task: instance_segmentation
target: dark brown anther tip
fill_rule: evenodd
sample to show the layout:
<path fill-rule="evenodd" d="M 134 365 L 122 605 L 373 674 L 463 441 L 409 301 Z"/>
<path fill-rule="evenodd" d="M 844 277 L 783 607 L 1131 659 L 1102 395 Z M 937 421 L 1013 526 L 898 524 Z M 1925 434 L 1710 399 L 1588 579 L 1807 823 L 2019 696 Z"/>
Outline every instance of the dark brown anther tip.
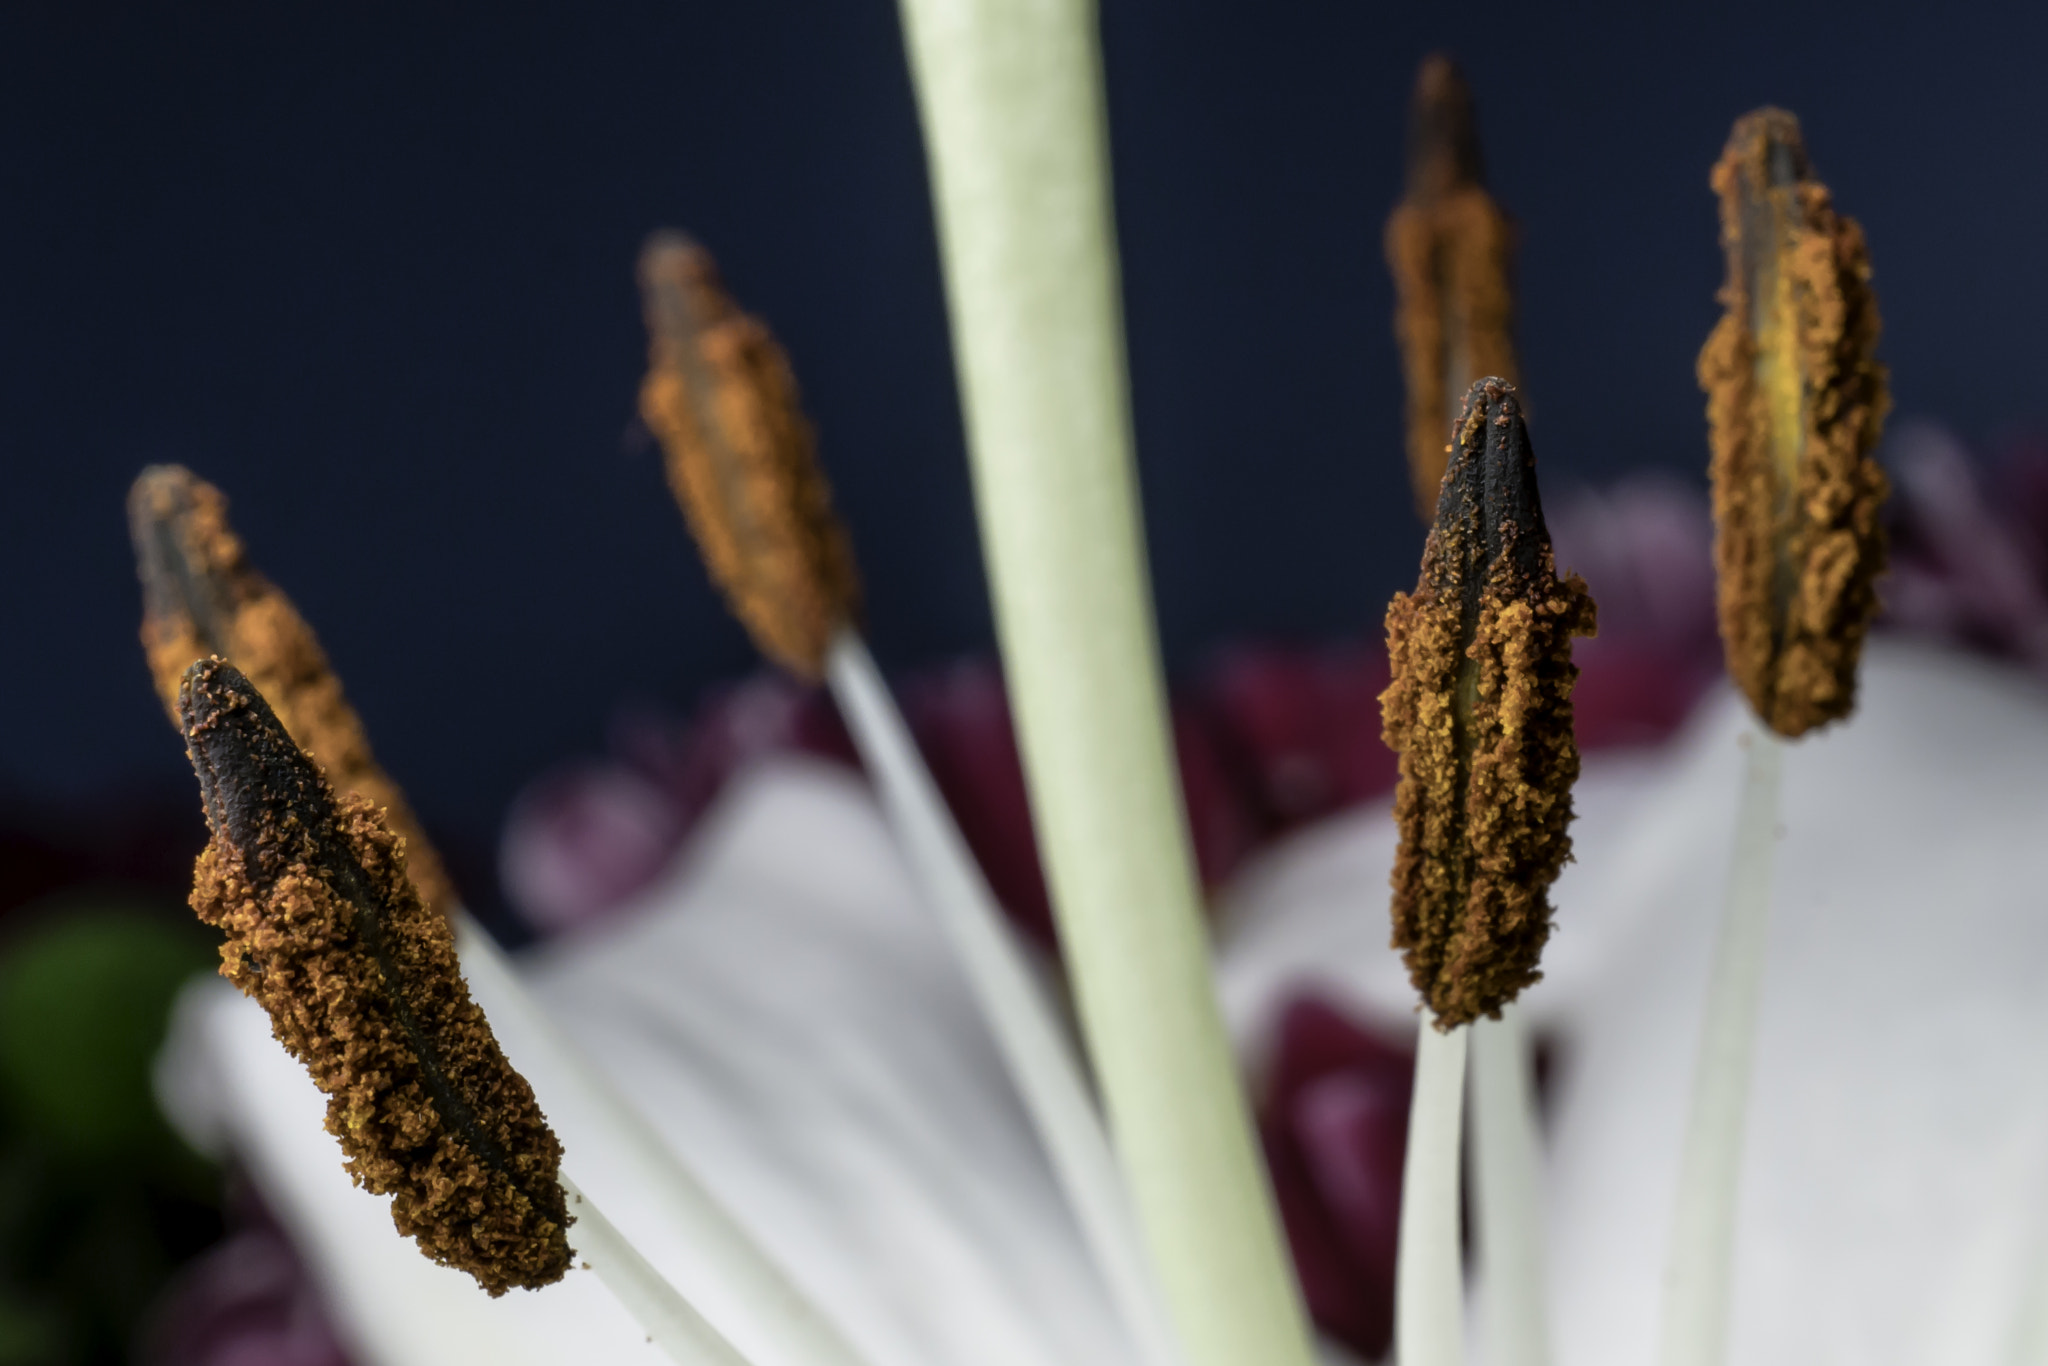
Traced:
<path fill-rule="evenodd" d="M 1516 377 L 1518 365 L 1513 339 L 1513 226 L 1485 189 L 1473 96 L 1467 82 L 1447 57 L 1436 55 L 1424 60 L 1409 117 L 1407 190 L 1386 223 L 1385 252 L 1396 290 L 1395 335 L 1400 348 L 1407 401 L 1407 453 L 1416 508 L 1425 522 L 1433 516 L 1446 467 L 1445 425 L 1459 416 L 1458 399 L 1481 376 Z"/>
<path fill-rule="evenodd" d="M 1406 193 L 1419 201 L 1440 197 L 1462 187 L 1483 184 L 1484 169 L 1472 92 L 1461 70 L 1446 54 L 1434 53 L 1425 58 L 1419 68 L 1410 107 L 1408 134 Z"/>
<path fill-rule="evenodd" d="M 294 857 L 304 857 L 306 841 L 333 826 L 333 797 L 316 766 L 294 742 L 266 700 L 237 668 L 216 656 L 191 664 L 178 689 L 180 724 L 199 785 L 212 839 L 242 862 L 260 886 L 278 877 Z"/>
<path fill-rule="evenodd" d="M 1799 119 L 1789 111 L 1766 106 L 1738 118 L 1732 127 L 1725 152 L 1730 153 L 1738 176 L 1747 183 L 1752 197 L 1770 189 L 1786 189 L 1812 177 L 1812 172 Z"/>
<path fill-rule="evenodd" d="M 207 529 L 201 522 L 211 489 L 180 465 L 147 466 L 132 484 L 128 500 L 129 525 L 148 622 L 155 623 L 188 622 L 195 647 L 210 655 L 225 648 L 228 622 L 234 610 L 233 592 L 209 562 Z"/>
<path fill-rule="evenodd" d="M 689 235 L 672 229 L 653 232 L 643 245 L 637 271 L 651 333 L 673 349 L 699 347 L 703 334 L 736 312 L 710 254 Z"/>
<path fill-rule="evenodd" d="M 384 810 L 391 826 L 407 840 L 409 873 L 429 905 L 445 913 L 458 904 L 457 894 L 397 785 L 378 766 L 362 728 L 313 633 L 285 595 L 257 571 L 227 517 L 227 499 L 213 486 L 179 465 L 146 468 L 131 487 L 128 503 L 130 531 L 145 603 L 141 638 L 154 683 L 174 723 L 186 728 L 185 698 L 192 663 L 213 658 L 232 662 L 246 686 L 295 744 L 311 755 L 338 791 L 360 795 Z M 226 687 L 209 675 L 201 692 Z"/>
<path fill-rule="evenodd" d="M 1414 594 L 1396 594 L 1387 618 L 1393 681 L 1382 697 L 1386 741 L 1401 757 L 1394 812 L 1401 841 L 1392 880 L 1393 945 L 1402 951 L 1412 981 L 1441 1029 L 1493 1015 L 1541 975 L 1537 964 L 1551 928 L 1547 890 L 1569 855 L 1570 790 L 1580 763 L 1572 731 L 1572 637 L 1594 633 L 1595 607 L 1577 575 L 1559 580 L 1537 487 L 1534 454 L 1514 386 L 1496 377 L 1474 383 L 1452 434 L 1452 454 Z"/>
<path fill-rule="evenodd" d="M 1534 456 L 1515 386 L 1497 376 L 1478 379 L 1463 398 L 1449 465 L 1440 492 L 1424 567 L 1441 592 L 1457 592 L 1475 614 L 1482 589 L 1503 573 L 1523 585 L 1534 585 L 1548 568 L 1549 536 L 1543 517 Z"/>
<path fill-rule="evenodd" d="M 143 643 L 161 700 L 175 714 L 178 683 L 186 667 L 195 659 L 231 653 L 236 621 L 251 587 L 240 544 L 225 522 L 225 501 L 215 489 L 180 465 L 147 466 L 131 485 L 127 507 L 131 539 L 144 600 Z"/>

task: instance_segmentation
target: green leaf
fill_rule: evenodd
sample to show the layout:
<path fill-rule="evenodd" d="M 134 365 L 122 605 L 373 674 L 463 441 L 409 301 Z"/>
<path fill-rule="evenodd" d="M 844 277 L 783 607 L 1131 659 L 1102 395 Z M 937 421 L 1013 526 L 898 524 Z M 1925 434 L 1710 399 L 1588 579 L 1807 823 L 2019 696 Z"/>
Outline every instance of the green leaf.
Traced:
<path fill-rule="evenodd" d="M 171 1003 L 182 983 L 215 961 L 202 931 L 130 902 L 73 900 L 21 913 L 32 927 L 0 948 L 0 1097 L 19 1127 L 71 1161 L 90 1162 L 141 1157 L 176 1145 L 155 1104 L 149 1073 L 163 1039 Z"/>

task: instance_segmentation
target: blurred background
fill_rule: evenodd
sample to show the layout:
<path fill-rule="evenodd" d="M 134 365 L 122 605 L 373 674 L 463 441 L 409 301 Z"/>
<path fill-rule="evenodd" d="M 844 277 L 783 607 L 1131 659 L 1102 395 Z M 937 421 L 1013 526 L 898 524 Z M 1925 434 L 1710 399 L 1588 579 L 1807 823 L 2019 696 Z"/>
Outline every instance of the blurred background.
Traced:
<path fill-rule="evenodd" d="M 121 1360 L 167 1275 L 218 1233 L 224 1186 L 155 1117 L 143 1080 L 166 1001 L 212 950 L 180 906 L 202 831 L 189 772 L 144 671 L 122 496 L 143 464 L 176 460 L 223 488 L 253 557 L 317 629 L 388 769 L 405 786 L 471 902 L 511 939 L 533 931 L 499 888 L 499 832 L 535 776 L 615 744 L 621 717 L 694 715 L 710 690 L 756 671 L 754 654 L 705 581 L 634 407 L 645 351 L 632 262 L 650 229 L 685 227 L 718 256 L 732 290 L 788 347 L 862 566 L 876 651 L 899 674 L 987 652 L 990 640 L 918 133 L 893 8 L 884 2 L 143 6 L 74 0 L 0 10 L 0 440 L 7 483 L 0 497 L 0 705 L 11 719 L 0 773 L 0 1362 Z M 2048 127 L 2036 80 L 2048 13 L 1987 6 L 1380 6 L 1105 0 L 1102 15 L 1139 450 L 1161 627 L 1175 676 L 1198 674 L 1229 640 L 1365 641 L 1417 562 L 1381 227 L 1400 189 L 1404 112 L 1418 59 L 1448 49 L 1475 86 L 1492 191 L 1521 226 L 1519 339 L 1548 491 L 1654 469 L 1703 489 L 1703 416 L 1691 372 L 1722 271 L 1706 174 L 1736 114 L 1774 102 L 1800 114 L 1818 171 L 1870 237 L 1900 424 L 1932 417 L 1981 452 L 2025 445 L 2035 431 L 2048 280 L 2033 257 L 2048 191 L 2034 164 Z"/>

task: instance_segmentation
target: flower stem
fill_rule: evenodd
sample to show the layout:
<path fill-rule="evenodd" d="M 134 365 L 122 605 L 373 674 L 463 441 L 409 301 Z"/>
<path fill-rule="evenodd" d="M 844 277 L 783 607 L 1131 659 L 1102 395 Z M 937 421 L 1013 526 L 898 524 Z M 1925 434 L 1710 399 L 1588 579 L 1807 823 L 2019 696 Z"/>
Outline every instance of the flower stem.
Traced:
<path fill-rule="evenodd" d="M 594 1271 L 658 1347 L 679 1366 L 750 1366 L 748 1359 L 741 1355 L 666 1281 L 595 1205 L 565 1176 L 560 1180 L 576 1222 L 573 1233 L 580 1261 Z"/>
<path fill-rule="evenodd" d="M 853 630 L 841 629 L 827 650 L 826 676 L 914 872 L 967 978 L 1103 1277 L 1145 1363 L 1172 1366 L 1181 1360 L 1131 1209 L 1130 1197 L 1068 1035 L 949 812 L 865 644 Z"/>
<path fill-rule="evenodd" d="M 1460 1229 L 1460 1169 L 1463 1096 L 1470 1028 L 1440 1031 L 1426 1007 L 1421 1013 L 1400 1209 L 1396 1272 L 1395 1359 L 1402 1366 L 1464 1366 Z"/>
<path fill-rule="evenodd" d="M 1142 1227 L 1181 1343 L 1194 1366 L 1308 1366 L 1309 1339 L 1214 995 L 1206 933 L 1174 771 L 1137 504 L 1107 168 L 1107 139 L 1093 5 L 1084 0 L 902 0 L 900 6 L 925 135 L 984 549 L 1033 811 L 1086 1036 Z"/>
<path fill-rule="evenodd" d="M 614 1207 L 635 1209 L 671 1236 L 678 1280 L 721 1333 L 738 1343 L 763 1366 L 866 1366 L 865 1360 L 623 1096 L 605 1080 L 597 1065 L 564 1036 L 524 986 L 496 942 L 458 907 L 453 917 L 461 963 L 472 996 L 491 1021 L 503 1047 L 532 1086 L 566 1145 L 565 1166 L 577 1168 L 587 1181 L 603 1171 L 607 1190 L 619 1193 Z M 607 1160 L 601 1168 L 580 1165 L 596 1146 Z M 571 1235 L 579 1249 L 589 1240 L 580 1222 Z"/>
<path fill-rule="evenodd" d="M 1660 1359 L 1664 1366 L 1720 1366 L 1726 1359 L 1736 1213 L 1757 1012 L 1762 980 L 1779 800 L 1782 746 L 1761 724 L 1744 737 L 1746 760 L 1724 916 L 1707 994 L 1667 1265 L 1666 1301 Z"/>
<path fill-rule="evenodd" d="M 1550 1358 L 1542 1248 L 1539 1141 L 1530 1072 L 1530 1047 L 1519 1004 L 1509 1003 L 1497 1021 L 1483 1018 L 1473 1023 L 1470 1052 L 1475 1220 L 1481 1264 L 1482 1309 L 1488 1360 L 1492 1366 L 1548 1366 Z"/>

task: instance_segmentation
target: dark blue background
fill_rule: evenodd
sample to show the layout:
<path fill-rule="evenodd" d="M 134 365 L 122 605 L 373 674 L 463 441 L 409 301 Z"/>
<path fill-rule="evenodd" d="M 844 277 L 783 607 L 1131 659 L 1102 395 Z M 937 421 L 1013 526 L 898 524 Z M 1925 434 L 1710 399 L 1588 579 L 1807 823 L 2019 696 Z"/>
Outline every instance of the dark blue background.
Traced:
<path fill-rule="evenodd" d="M 882 1 L 510 5 L 111 5 L 79 0 L 0 12 L 0 640 L 5 642 L 0 792 L 19 806 L 190 782 L 143 673 L 121 498 L 142 463 L 178 459 L 225 487 L 256 557 L 320 632 L 385 760 L 431 822 L 481 845 L 524 778 L 598 740 L 621 699 L 690 700 L 754 658 L 706 585 L 632 412 L 644 352 L 631 266 L 641 236 L 660 224 L 694 231 L 791 351 L 864 567 L 878 653 L 899 669 L 989 643 L 917 129 L 892 6 Z M 1552 486 L 1652 464 L 1695 472 L 1704 460 L 1692 358 L 1712 319 L 1719 267 L 1706 173 L 1735 114 L 1771 101 L 1801 113 L 1818 168 L 1871 237 L 1901 413 L 1940 415 L 1980 438 L 2033 423 L 2043 343 L 2043 11 L 1951 5 L 1886 8 L 1443 6 L 1106 0 L 1104 27 L 1138 429 L 1162 627 L 1176 667 L 1222 635 L 1365 633 L 1415 566 L 1380 227 L 1399 185 L 1402 116 L 1416 60 L 1446 46 L 1474 79 L 1495 192 L 1523 224 L 1521 331 L 1538 448 Z"/>

